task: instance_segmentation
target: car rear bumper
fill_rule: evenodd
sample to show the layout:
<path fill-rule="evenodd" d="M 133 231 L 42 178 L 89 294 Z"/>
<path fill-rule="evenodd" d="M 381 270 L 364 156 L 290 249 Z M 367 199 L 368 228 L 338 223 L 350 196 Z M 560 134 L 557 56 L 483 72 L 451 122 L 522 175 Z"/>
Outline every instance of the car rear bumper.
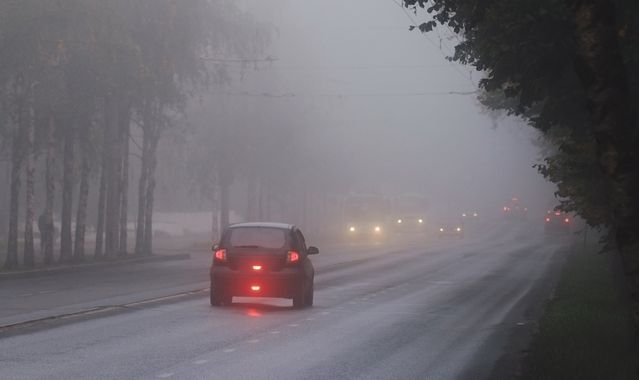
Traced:
<path fill-rule="evenodd" d="M 211 271 L 211 287 L 217 291 L 233 296 L 293 298 L 304 285 L 305 279 L 303 271 L 297 268 L 285 268 L 278 272 L 262 273 L 253 273 L 231 269 L 227 267 L 214 267 Z M 252 286 L 260 286 L 259 292 L 251 289 Z"/>

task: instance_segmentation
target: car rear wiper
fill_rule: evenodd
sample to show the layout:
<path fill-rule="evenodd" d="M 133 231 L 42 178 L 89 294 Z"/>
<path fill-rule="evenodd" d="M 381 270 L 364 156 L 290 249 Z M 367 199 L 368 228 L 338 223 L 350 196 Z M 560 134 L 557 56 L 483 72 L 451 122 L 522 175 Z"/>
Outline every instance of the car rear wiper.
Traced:
<path fill-rule="evenodd" d="M 262 248 L 261 246 L 255 245 L 241 245 L 237 246 L 234 246 L 234 248 L 252 248 L 250 249 Z"/>

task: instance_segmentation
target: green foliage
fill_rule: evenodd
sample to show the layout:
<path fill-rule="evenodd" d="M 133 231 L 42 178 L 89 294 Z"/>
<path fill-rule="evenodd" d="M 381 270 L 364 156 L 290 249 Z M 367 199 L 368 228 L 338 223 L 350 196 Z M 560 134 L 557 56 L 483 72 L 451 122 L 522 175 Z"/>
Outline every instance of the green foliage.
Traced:
<path fill-rule="evenodd" d="M 541 174 L 558 185 L 557 195 L 561 201 L 560 207 L 567 211 L 576 211 L 592 226 L 614 227 L 616 222 L 613 198 L 618 194 L 609 183 L 598 162 L 598 147 L 594 132 L 594 127 L 589 110 L 589 102 L 581 77 L 573 26 L 573 17 L 564 0 L 404 0 L 404 5 L 414 10 L 425 9 L 437 23 L 465 37 L 455 48 L 452 60 L 473 66 L 485 75 L 479 86 L 485 91 L 480 98 L 482 104 L 492 110 L 498 110 L 525 118 L 531 126 L 543 132 L 545 141 L 551 152 L 543 164 L 537 166 Z M 629 76 L 629 82 L 635 105 L 639 80 L 639 4 L 630 0 L 617 0 L 615 4 L 618 21 L 619 39 Z M 637 125 L 629 125 L 626 130 L 628 141 L 637 141 Z"/>

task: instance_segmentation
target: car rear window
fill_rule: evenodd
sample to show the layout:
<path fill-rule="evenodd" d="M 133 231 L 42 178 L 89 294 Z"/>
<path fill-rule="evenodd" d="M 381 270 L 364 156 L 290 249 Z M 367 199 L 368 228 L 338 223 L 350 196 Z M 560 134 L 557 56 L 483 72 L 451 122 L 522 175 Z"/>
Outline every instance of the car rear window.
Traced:
<path fill-rule="evenodd" d="M 286 235 L 286 231 L 278 228 L 258 227 L 240 227 L 230 229 L 229 234 L 228 242 L 231 247 L 241 248 L 239 247 L 254 248 L 280 249 L 285 247 L 287 242 Z"/>

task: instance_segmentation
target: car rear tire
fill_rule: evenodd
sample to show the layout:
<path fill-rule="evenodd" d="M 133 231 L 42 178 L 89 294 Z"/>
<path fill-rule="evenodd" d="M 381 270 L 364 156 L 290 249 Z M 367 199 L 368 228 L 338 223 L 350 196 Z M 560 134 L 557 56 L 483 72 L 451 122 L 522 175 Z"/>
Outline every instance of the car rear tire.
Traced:
<path fill-rule="evenodd" d="M 212 287 L 210 290 L 210 302 L 211 306 L 218 307 L 226 305 L 230 305 L 232 302 L 232 296 L 227 295 L 219 292 L 220 291 L 216 292 Z"/>
<path fill-rule="evenodd" d="M 311 307 L 313 306 L 314 290 L 314 285 L 313 287 L 312 283 L 307 293 L 305 298 L 306 304 L 307 307 Z"/>
<path fill-rule="evenodd" d="M 302 308 L 306 306 L 307 306 L 306 301 L 306 292 L 304 289 L 300 289 L 297 293 L 293 298 L 293 308 L 298 309 Z"/>

